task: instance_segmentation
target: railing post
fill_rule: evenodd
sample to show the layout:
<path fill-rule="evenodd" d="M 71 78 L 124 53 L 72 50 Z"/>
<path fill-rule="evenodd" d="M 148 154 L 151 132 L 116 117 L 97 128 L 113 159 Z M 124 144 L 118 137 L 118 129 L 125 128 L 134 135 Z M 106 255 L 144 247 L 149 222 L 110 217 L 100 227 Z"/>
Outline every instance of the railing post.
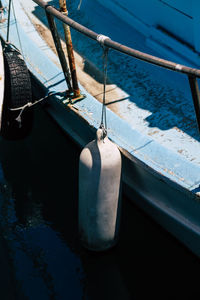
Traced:
<path fill-rule="evenodd" d="M 71 76 L 68 68 L 67 63 L 64 52 L 63 51 L 61 43 L 59 34 L 58 33 L 54 18 L 51 14 L 46 11 L 46 14 L 48 22 L 52 35 L 55 45 L 58 55 L 61 65 L 67 85 L 69 90 L 69 94 L 72 94 L 73 92 L 70 79 L 71 79 Z"/>
<path fill-rule="evenodd" d="M 195 76 L 189 75 L 188 76 L 189 82 L 192 95 L 194 107 L 195 108 L 196 118 L 198 126 L 199 131 L 200 133 L 200 95 L 197 79 Z"/>
<path fill-rule="evenodd" d="M 68 56 L 69 65 L 71 73 L 72 83 L 73 90 L 74 94 L 74 98 L 80 97 L 80 90 L 78 84 L 77 76 L 76 72 L 75 61 L 73 50 L 71 35 L 70 28 L 69 26 L 63 23 L 64 32 Z M 67 16 L 68 14 L 66 3 L 66 0 L 59 0 L 60 9 L 63 14 Z"/>

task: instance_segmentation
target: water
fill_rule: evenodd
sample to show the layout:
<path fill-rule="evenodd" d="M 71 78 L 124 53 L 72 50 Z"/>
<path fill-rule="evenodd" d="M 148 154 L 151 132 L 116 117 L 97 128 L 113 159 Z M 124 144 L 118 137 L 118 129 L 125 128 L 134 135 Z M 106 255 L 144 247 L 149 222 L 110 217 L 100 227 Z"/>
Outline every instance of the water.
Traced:
<path fill-rule="evenodd" d="M 81 149 L 68 138 L 47 114 L 39 108 L 35 108 L 35 120 L 32 132 L 26 139 L 18 141 L 6 141 L 1 138 L 0 153 L 1 160 L 0 175 L 0 226 L 1 230 L 0 245 L 0 299 L 5 300 L 19 299 L 38 300 L 44 300 L 89 299 L 93 300 L 108 299 L 143 299 L 148 296 L 158 299 L 171 299 L 175 293 L 178 300 L 183 295 L 191 299 L 195 299 L 200 296 L 197 273 L 200 266 L 200 261 L 176 240 L 131 203 L 123 196 L 121 231 L 119 244 L 113 249 L 104 253 L 92 253 L 83 249 L 79 242 L 77 226 L 78 186 L 78 162 Z"/>

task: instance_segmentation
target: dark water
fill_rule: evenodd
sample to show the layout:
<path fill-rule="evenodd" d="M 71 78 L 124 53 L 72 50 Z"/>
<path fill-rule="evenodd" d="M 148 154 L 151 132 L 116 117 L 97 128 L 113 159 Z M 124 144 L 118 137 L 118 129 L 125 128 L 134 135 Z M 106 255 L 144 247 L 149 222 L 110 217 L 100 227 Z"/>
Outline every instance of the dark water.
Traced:
<path fill-rule="evenodd" d="M 45 112 L 38 108 L 35 111 L 35 122 L 32 132 L 28 138 L 18 141 L 7 141 L 0 139 L 0 154 L 1 159 L 0 176 L 0 227 L 1 231 L 0 244 L 0 299 L 5 300 L 19 299 L 38 300 L 44 300 L 89 299 L 93 300 L 108 299 L 145 299 L 149 297 L 156 299 L 173 299 L 175 294 L 177 299 L 184 297 L 188 299 L 196 299 L 200 297 L 198 274 L 200 261 L 179 243 L 139 210 L 123 196 L 121 232 L 120 240 L 117 246 L 108 252 L 95 254 L 83 249 L 79 243 L 77 227 L 77 212 L 78 200 L 77 196 L 79 148 L 66 136 L 61 131 Z"/>

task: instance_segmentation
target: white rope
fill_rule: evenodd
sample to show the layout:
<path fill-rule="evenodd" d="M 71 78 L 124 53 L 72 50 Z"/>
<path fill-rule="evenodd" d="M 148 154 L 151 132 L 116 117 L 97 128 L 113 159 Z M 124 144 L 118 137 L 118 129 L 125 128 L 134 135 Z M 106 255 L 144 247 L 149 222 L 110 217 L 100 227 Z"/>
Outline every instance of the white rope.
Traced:
<path fill-rule="evenodd" d="M 21 115 L 22 117 L 22 114 L 27 107 L 31 107 L 33 105 L 31 104 L 33 103 L 29 102 L 20 109 L 22 109 L 19 114 L 17 118 L 15 119 L 19 124 L 19 128 L 23 127 L 22 126 L 21 121 L 22 123 Z M 11 109 L 9 110 L 13 110 L 15 109 Z"/>
<path fill-rule="evenodd" d="M 80 9 L 82 3 L 82 0 L 80 0 L 77 10 L 81 10 Z"/>
<path fill-rule="evenodd" d="M 30 107 L 34 104 L 31 102 L 29 102 L 23 106 L 15 108 L 11 108 L 8 110 L 12 111 L 23 110 L 27 107 Z"/>
<path fill-rule="evenodd" d="M 26 63 L 25 61 L 25 57 L 23 51 L 22 44 L 19 32 L 18 23 L 16 16 L 15 11 L 14 3 L 13 2 L 11 3 L 12 5 L 13 14 L 14 16 L 16 29 L 19 42 L 19 43 L 21 54 L 25 63 Z"/>
<path fill-rule="evenodd" d="M 103 65 L 103 82 L 104 80 L 103 87 L 103 95 L 102 110 L 101 121 L 100 128 L 102 129 L 103 139 L 107 136 L 107 126 L 106 109 L 106 92 L 107 74 L 107 68 L 108 52 L 109 48 L 105 47 L 103 47 L 104 51 L 103 60 L 104 60 Z"/>
<path fill-rule="evenodd" d="M 176 64 L 175 68 L 176 70 L 180 70 L 181 72 L 182 68 L 182 65 L 178 64 Z"/>
<path fill-rule="evenodd" d="M 15 120 L 19 123 L 19 128 L 23 127 L 22 126 L 22 121 L 21 117 L 26 108 L 31 107 L 46 99 L 52 95 L 53 95 L 53 93 L 49 93 L 48 95 L 34 102 L 35 103 L 29 102 L 23 106 L 15 108 L 11 108 L 8 110 L 12 111 L 16 111 L 20 110 L 19 114 Z"/>
<path fill-rule="evenodd" d="M 29 102 L 23 106 L 15 108 L 11 108 L 8 110 L 15 111 L 19 110 L 23 110 L 27 107 L 30 107 L 35 105 L 49 97 L 49 96 L 50 95 L 46 96 L 34 102 L 35 103 Z"/>
<path fill-rule="evenodd" d="M 103 59 L 104 60 L 103 65 L 103 74 L 104 78 L 103 89 L 103 95 L 102 112 L 100 128 L 102 129 L 103 136 L 103 140 L 107 135 L 107 127 L 106 110 L 106 92 L 107 74 L 107 64 L 108 52 L 109 48 L 104 44 L 105 42 L 105 40 L 110 39 L 109 37 L 101 34 L 100 34 L 98 35 L 97 36 L 97 40 L 100 44 L 102 47 L 104 52 Z"/>
<path fill-rule="evenodd" d="M 106 39 L 111 39 L 109 37 L 101 34 L 100 34 L 98 35 L 97 36 L 97 41 L 102 45 L 100 46 L 104 46 L 104 43 Z"/>

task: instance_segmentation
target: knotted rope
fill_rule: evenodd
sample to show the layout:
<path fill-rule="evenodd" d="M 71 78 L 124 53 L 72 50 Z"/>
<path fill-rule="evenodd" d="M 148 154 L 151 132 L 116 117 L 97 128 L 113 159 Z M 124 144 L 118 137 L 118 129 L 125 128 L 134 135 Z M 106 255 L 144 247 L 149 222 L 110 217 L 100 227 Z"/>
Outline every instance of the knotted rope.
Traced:
<path fill-rule="evenodd" d="M 101 34 L 97 36 L 97 40 L 100 44 L 102 47 L 104 52 L 103 55 L 103 95 L 102 110 L 100 127 L 103 131 L 103 139 L 106 135 L 107 137 L 107 127 L 106 110 L 106 92 L 107 74 L 108 54 L 108 52 L 109 48 L 105 46 L 104 42 L 105 42 L 106 39 L 110 39 L 108 36 L 102 35 Z"/>

